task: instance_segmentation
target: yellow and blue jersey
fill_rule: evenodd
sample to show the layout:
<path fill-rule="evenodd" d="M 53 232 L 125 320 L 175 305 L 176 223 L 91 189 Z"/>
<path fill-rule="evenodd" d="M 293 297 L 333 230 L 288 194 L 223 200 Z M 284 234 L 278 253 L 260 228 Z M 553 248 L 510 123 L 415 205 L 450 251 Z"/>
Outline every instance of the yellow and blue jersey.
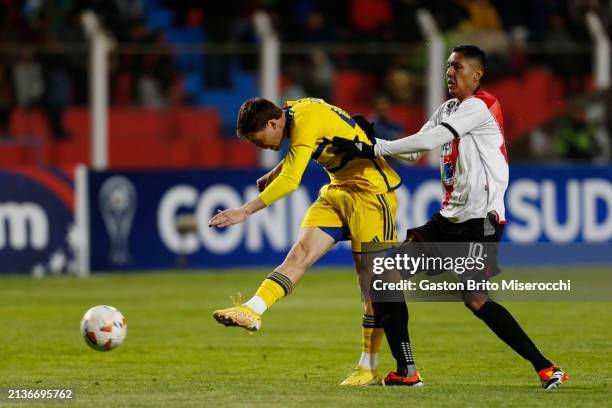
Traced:
<path fill-rule="evenodd" d="M 269 205 L 297 188 L 310 159 L 314 160 L 322 166 L 330 177 L 330 186 L 344 186 L 356 190 L 374 194 L 384 193 L 396 189 L 402 183 L 400 178 L 383 157 L 372 160 L 356 158 L 347 162 L 342 154 L 335 154 L 331 141 L 335 136 L 351 140 L 357 139 L 365 144 L 371 144 L 365 133 L 355 122 L 347 112 L 320 99 L 314 98 L 305 98 L 297 101 L 288 101 L 285 107 L 285 113 L 287 120 L 289 147 L 284 159 L 281 174 L 259 195 L 265 204 Z"/>

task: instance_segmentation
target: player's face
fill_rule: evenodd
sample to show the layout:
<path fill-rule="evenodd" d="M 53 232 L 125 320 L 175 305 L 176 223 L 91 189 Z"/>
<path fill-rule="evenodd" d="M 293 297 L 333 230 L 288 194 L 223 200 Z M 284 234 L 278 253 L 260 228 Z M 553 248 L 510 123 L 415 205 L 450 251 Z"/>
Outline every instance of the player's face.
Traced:
<path fill-rule="evenodd" d="M 248 139 L 253 144 L 262 149 L 269 149 L 277 151 L 281 148 L 283 139 L 284 127 L 281 119 L 272 119 L 267 122 L 265 127 L 261 130 L 250 135 Z"/>
<path fill-rule="evenodd" d="M 448 90 L 451 95 L 461 100 L 469 96 L 473 95 L 479 84 L 480 78 L 482 77 L 483 71 L 478 61 L 473 59 L 464 57 L 462 53 L 453 52 L 447 61 L 447 69 L 446 73 Z"/>

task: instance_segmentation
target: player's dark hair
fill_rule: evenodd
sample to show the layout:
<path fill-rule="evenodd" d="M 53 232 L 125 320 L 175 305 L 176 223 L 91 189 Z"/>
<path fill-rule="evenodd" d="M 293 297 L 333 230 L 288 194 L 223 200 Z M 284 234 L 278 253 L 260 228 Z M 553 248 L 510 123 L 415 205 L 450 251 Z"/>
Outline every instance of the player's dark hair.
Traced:
<path fill-rule="evenodd" d="M 482 49 L 475 45 L 467 44 L 463 44 L 465 45 L 461 45 L 455 46 L 452 50 L 452 52 L 456 52 L 460 53 L 464 55 L 464 57 L 470 58 L 477 59 L 484 70 L 486 67 L 486 54 Z"/>
<path fill-rule="evenodd" d="M 282 109 L 267 99 L 260 97 L 256 97 L 247 100 L 241 105 L 237 120 L 237 133 L 238 137 L 248 138 L 248 136 L 263 129 L 268 121 L 272 119 L 279 119 L 282 114 Z"/>

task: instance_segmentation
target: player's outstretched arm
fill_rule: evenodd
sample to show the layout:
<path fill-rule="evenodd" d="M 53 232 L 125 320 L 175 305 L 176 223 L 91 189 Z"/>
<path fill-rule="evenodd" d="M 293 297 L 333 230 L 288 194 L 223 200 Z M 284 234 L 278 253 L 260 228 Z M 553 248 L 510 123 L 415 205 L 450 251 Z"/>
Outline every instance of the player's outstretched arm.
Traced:
<path fill-rule="evenodd" d="M 242 222 L 252 214 L 262 209 L 295 190 L 299 185 L 302 176 L 311 157 L 312 149 L 308 147 L 300 146 L 290 148 L 283 162 L 279 163 L 273 171 L 278 168 L 279 172 L 278 176 L 274 176 L 274 180 L 270 182 L 262 193 L 257 197 L 248 202 L 240 208 L 221 211 L 209 220 L 209 227 L 216 227 L 221 228 L 240 223 Z"/>
<path fill-rule="evenodd" d="M 419 160 L 426 153 L 424 152 L 415 152 L 417 153 L 412 153 L 398 154 L 391 156 L 393 158 L 397 160 L 401 160 L 409 162 L 415 162 Z"/>
<path fill-rule="evenodd" d="M 412 161 L 418 160 L 420 157 L 419 153 L 426 152 L 453 140 L 455 136 L 449 129 L 441 125 L 432 129 L 414 134 L 397 140 L 389 141 L 375 138 L 375 145 L 369 145 L 356 139 L 352 140 L 334 137 L 332 141 L 336 153 L 344 153 L 348 159 L 358 158 L 371 159 L 382 156 L 392 156 L 403 160 Z"/>
<path fill-rule="evenodd" d="M 418 152 L 414 153 L 397 154 L 390 156 L 397 160 L 401 160 L 409 162 L 415 162 L 419 160 L 426 152 Z M 377 138 L 375 143 L 385 143 L 386 141 L 387 140 Z"/>
<path fill-rule="evenodd" d="M 383 156 L 391 156 L 408 154 L 413 153 L 426 152 L 453 140 L 455 136 L 448 128 L 442 125 L 438 125 L 432 129 L 417 133 L 413 135 L 392 141 L 378 140 L 374 147 L 374 154 L 376 157 Z"/>
<path fill-rule="evenodd" d="M 266 207 L 265 203 L 258 197 L 256 197 L 239 208 L 220 211 L 209 220 L 209 227 L 216 227 L 221 228 L 240 223 L 247 219 L 252 214 Z"/>

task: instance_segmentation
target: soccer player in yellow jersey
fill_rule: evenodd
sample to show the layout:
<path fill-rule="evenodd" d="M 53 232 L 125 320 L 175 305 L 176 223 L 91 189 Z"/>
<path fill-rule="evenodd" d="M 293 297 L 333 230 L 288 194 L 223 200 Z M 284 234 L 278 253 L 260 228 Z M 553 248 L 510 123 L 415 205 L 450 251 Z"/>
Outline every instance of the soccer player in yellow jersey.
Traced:
<path fill-rule="evenodd" d="M 286 139 L 289 145 L 284 159 L 272 170 L 257 181 L 261 194 L 241 207 L 220 212 L 209 220 L 210 227 L 225 227 L 245 221 L 251 215 L 296 190 L 309 161 L 314 160 L 322 166 L 330 177 L 330 183 L 322 187 L 317 198 L 304 217 L 298 237 L 282 264 L 266 277 L 253 297 L 244 304 L 214 312 L 214 319 L 227 326 L 239 326 L 251 331 L 259 330 L 261 323 L 261 314 L 280 299 L 289 294 L 310 266 L 330 250 L 339 240 L 351 239 L 356 271 L 360 270 L 362 242 L 391 242 L 396 240 L 395 217 L 397 203 L 394 191 L 401 183 L 400 178 L 383 158 L 347 160 L 343 154 L 336 154 L 331 142 L 334 136 L 371 144 L 366 134 L 348 113 L 320 99 L 307 98 L 287 103 L 284 109 L 263 98 L 253 98 L 244 102 L 240 109 L 237 121 L 237 134 L 262 149 L 279 150 Z M 379 318 L 375 317 L 372 304 L 366 304 L 363 319 L 361 359 L 349 377 L 343 381 L 343 385 L 361 385 L 380 384 L 382 379 L 377 368 L 380 345 L 384 334 Z"/>

